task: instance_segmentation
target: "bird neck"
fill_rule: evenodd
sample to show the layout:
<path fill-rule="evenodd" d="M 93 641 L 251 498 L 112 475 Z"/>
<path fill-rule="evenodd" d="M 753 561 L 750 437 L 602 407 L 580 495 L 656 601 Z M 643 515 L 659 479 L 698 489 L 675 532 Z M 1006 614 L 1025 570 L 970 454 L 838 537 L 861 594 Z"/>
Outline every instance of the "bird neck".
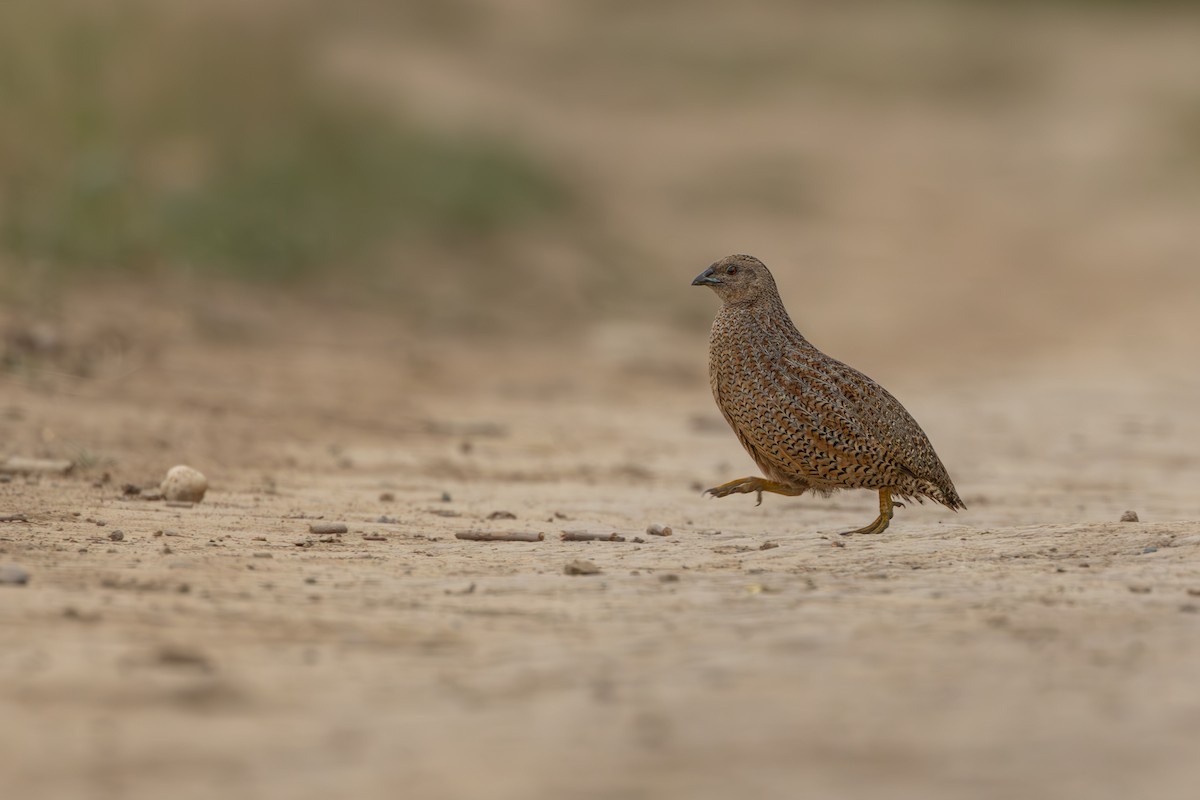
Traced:
<path fill-rule="evenodd" d="M 775 295 L 756 298 L 752 302 L 736 303 L 725 303 L 718 314 L 717 323 L 720 327 L 730 326 L 733 330 L 750 328 L 757 329 L 774 339 L 786 341 L 798 347 L 813 347 L 794 325 L 779 296 Z"/>

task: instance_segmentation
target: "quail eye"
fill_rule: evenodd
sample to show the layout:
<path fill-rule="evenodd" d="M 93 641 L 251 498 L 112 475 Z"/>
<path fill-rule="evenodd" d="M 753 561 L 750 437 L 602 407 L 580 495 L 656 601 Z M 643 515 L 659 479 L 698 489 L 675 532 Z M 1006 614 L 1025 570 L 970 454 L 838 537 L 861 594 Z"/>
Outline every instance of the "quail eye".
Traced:
<path fill-rule="evenodd" d="M 727 275 L 733 275 L 738 272 L 738 268 L 735 264 L 727 267 L 726 272 Z"/>

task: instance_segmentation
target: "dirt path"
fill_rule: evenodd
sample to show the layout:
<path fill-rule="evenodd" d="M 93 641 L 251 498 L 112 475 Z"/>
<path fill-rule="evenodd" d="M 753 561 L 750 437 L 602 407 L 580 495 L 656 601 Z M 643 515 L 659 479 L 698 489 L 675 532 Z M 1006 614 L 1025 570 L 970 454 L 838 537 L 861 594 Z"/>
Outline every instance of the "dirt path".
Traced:
<path fill-rule="evenodd" d="M 1001 384 L 902 382 L 897 391 L 930 432 L 971 510 L 958 515 L 928 506 L 904 509 L 884 537 L 838 538 L 872 514 L 872 497 L 701 500 L 696 489 L 750 471 L 749 462 L 714 414 L 694 346 L 517 355 L 500 363 L 451 348 L 404 360 L 396 343 L 358 344 L 344 350 L 193 342 L 103 368 L 86 382 L 37 371 L 3 376 L 2 453 L 88 455 L 75 474 L 0 482 L 0 513 L 25 513 L 28 522 L 0 522 L 0 563 L 18 564 L 31 575 L 27 586 L 0 586 L 0 765 L 6 797 L 273 797 L 730 797 L 1191 797 L 1200 774 L 1193 757 L 1200 734 L 1200 455 L 1200 381 L 1152 374 L 1121 380 L 1081 360 L 1051 377 L 1032 369 Z M 122 497 L 122 482 L 146 483 L 179 460 L 208 472 L 213 490 L 191 509 Z M 543 531 L 541 543 L 482 543 L 453 538 L 462 529 Z M 561 530 L 619 531 L 627 542 L 561 542 Z M 323 538 L 307 531 L 313 520 L 346 522 L 348 534 Z M 599 575 L 564 575 L 566 563 L 590 560 Z M 673 526 L 670 538 L 643 532 L 653 522 Z M 1117 522 L 1126 508 L 1139 511 L 1142 523 Z"/>

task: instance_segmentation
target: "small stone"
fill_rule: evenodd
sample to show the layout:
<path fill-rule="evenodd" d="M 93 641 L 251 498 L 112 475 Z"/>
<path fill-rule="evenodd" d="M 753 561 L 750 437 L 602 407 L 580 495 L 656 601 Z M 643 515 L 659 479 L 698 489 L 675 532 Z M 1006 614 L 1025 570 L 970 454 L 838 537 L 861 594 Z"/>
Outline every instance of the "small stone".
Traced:
<path fill-rule="evenodd" d="M 1132 510 L 1127 510 L 1121 515 L 1120 520 L 1122 522 L 1138 522 L 1139 518 L 1137 512 Z"/>
<path fill-rule="evenodd" d="M 313 523 L 308 526 L 312 534 L 324 535 L 343 534 L 348 532 L 348 528 L 346 524 L 342 523 Z"/>
<path fill-rule="evenodd" d="M 1149 594 L 1151 591 L 1151 587 L 1142 585 L 1130 585 L 1128 588 L 1130 592 L 1137 594 Z"/>
<path fill-rule="evenodd" d="M 680 582 L 680 577 L 678 574 L 670 573 L 665 573 L 658 576 L 658 581 L 666 583 Z"/>
<path fill-rule="evenodd" d="M 671 527 L 656 523 L 648 526 L 645 532 L 650 535 L 667 537 L 672 535 L 673 531 Z"/>
<path fill-rule="evenodd" d="M 390 492 L 382 492 L 379 496 L 379 501 L 384 502 L 395 502 L 395 497 L 394 493 L 389 491 Z"/>
<path fill-rule="evenodd" d="M 123 541 L 125 535 L 122 530 L 115 530 L 109 533 L 108 538 L 112 541 L 116 542 Z"/>
<path fill-rule="evenodd" d="M 74 607 L 68 606 L 63 611 L 62 616 L 67 619 L 88 623 L 99 621 L 101 617 L 100 614 L 93 612 L 82 612 Z"/>
<path fill-rule="evenodd" d="M 189 502 L 196 503 L 202 501 L 206 493 L 208 486 L 207 478 L 200 472 L 186 465 L 178 465 L 171 468 L 168 472 L 160 487 L 162 493 L 166 500 L 176 502 Z"/>
<path fill-rule="evenodd" d="M 768 541 L 760 545 L 759 550 L 767 550 L 777 548 L 780 546 L 777 543 Z"/>
<path fill-rule="evenodd" d="M 269 552 L 263 551 L 257 551 L 252 553 L 252 557 L 256 558 L 269 559 L 273 558 L 273 554 Z"/>
<path fill-rule="evenodd" d="M 591 561 L 575 560 L 566 564 L 563 572 L 567 575 L 595 575 L 601 573 L 601 569 Z"/>
<path fill-rule="evenodd" d="M 0 565 L 0 585 L 24 585 L 28 583 L 30 577 L 28 572 L 23 568 L 17 565 L 11 564 Z"/>
<path fill-rule="evenodd" d="M 441 496 L 441 501 L 447 503 L 452 501 L 451 494 L 450 496 L 449 492 L 444 491 Z"/>
<path fill-rule="evenodd" d="M 498 510 L 489 514 L 488 519 L 491 520 L 513 520 L 517 518 L 515 514 L 508 511 Z"/>
<path fill-rule="evenodd" d="M 165 666 L 197 669 L 204 672 L 209 672 L 214 668 L 211 661 L 205 654 L 189 648 L 171 645 L 163 645 L 155 656 L 155 661 L 159 664 Z"/>
<path fill-rule="evenodd" d="M 394 524 L 398 522 L 396 518 L 385 515 L 382 515 L 376 519 L 376 522 L 380 524 Z"/>

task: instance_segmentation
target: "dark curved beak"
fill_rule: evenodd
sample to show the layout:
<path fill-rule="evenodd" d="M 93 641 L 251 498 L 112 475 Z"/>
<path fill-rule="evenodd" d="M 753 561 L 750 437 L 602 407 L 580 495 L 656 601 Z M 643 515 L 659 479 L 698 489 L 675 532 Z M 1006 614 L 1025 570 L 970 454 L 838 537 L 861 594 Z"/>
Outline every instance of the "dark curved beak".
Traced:
<path fill-rule="evenodd" d="M 715 271 L 711 266 L 693 280 L 691 285 L 696 286 L 712 286 L 719 285 L 723 282 L 715 276 Z"/>

